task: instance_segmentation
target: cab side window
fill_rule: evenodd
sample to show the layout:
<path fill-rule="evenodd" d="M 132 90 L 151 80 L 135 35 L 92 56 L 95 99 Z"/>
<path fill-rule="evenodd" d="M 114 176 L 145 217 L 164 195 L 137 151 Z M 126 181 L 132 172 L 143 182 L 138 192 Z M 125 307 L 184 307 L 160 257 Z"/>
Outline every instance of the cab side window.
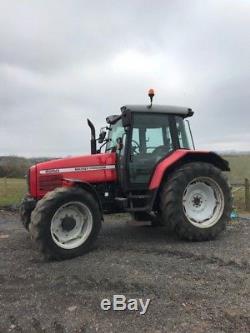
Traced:
<path fill-rule="evenodd" d="M 144 114 L 135 114 L 134 119 L 130 153 L 131 156 L 129 166 L 130 178 L 130 182 L 134 183 L 147 184 L 153 169 L 157 162 L 169 153 L 173 148 L 168 115 L 164 114 L 155 114 L 153 118 L 151 114 L 148 115 L 143 113 Z"/>
<path fill-rule="evenodd" d="M 151 153 L 158 147 L 164 145 L 162 133 L 162 128 L 160 127 L 158 128 L 150 128 L 146 129 L 146 145 L 147 153 Z"/>

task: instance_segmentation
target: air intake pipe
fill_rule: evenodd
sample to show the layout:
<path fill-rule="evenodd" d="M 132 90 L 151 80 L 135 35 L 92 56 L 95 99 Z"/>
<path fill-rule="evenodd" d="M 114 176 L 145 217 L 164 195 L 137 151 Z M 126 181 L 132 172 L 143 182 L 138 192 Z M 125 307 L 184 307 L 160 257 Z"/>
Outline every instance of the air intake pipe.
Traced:
<path fill-rule="evenodd" d="M 91 141 L 90 139 L 91 147 L 91 154 L 96 154 L 97 152 L 96 143 L 95 128 L 92 122 L 88 119 L 87 120 L 88 126 L 90 127 L 91 131 Z"/>

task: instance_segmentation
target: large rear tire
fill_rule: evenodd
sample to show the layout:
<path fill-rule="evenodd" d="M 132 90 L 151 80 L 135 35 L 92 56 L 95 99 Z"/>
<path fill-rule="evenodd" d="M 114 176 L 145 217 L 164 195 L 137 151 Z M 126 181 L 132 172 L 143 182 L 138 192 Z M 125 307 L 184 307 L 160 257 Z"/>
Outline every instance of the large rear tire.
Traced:
<path fill-rule="evenodd" d="M 63 187 L 55 190 L 46 194 L 37 204 L 31 215 L 30 232 L 33 239 L 35 240 L 46 259 L 69 259 L 83 254 L 87 252 L 92 248 L 100 230 L 102 218 L 99 205 L 90 193 L 85 190 L 78 187 L 68 188 Z"/>
<path fill-rule="evenodd" d="M 213 239 L 226 228 L 226 224 L 229 219 L 232 206 L 232 198 L 230 188 L 226 179 L 221 170 L 211 164 L 203 162 L 194 162 L 185 164 L 176 170 L 166 181 L 162 188 L 160 195 L 160 205 L 161 217 L 163 221 L 171 230 L 175 231 L 180 238 L 195 241 L 209 240 Z"/>

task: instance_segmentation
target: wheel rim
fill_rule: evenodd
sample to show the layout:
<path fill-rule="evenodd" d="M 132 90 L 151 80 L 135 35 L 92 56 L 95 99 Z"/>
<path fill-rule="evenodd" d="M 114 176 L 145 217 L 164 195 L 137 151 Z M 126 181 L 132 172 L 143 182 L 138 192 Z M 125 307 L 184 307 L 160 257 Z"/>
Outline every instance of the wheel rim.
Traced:
<path fill-rule="evenodd" d="M 50 229 L 52 238 L 55 243 L 60 247 L 64 249 L 73 249 L 78 247 L 84 243 L 88 238 L 91 232 L 93 225 L 93 218 L 90 210 L 84 203 L 72 201 L 65 204 L 58 208 L 53 217 L 51 223 Z"/>
<path fill-rule="evenodd" d="M 224 197 L 221 188 L 216 181 L 208 177 L 200 177 L 196 178 L 189 183 L 186 188 L 183 195 L 183 208 L 185 215 L 191 224 L 199 228 L 207 228 L 211 227 L 217 223 L 221 217 L 224 209 Z"/>

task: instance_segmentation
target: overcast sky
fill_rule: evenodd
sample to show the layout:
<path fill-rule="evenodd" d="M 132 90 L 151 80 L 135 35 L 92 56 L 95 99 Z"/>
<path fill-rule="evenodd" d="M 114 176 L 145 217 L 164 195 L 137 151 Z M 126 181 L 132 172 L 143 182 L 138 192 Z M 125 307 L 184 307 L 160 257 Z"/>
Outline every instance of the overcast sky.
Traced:
<path fill-rule="evenodd" d="M 141 104 L 148 103 L 147 92 L 148 88 L 155 88 L 156 92 L 155 103 L 186 106 L 191 107 L 195 112 L 191 124 L 197 148 L 216 150 L 250 150 L 250 0 L 179 0 L 149 1 L 135 0 L 131 1 L 37 0 L 9 1 L 0 0 L 0 155 L 12 154 L 28 156 L 61 156 L 88 153 L 90 133 L 86 123 L 87 116 L 93 121 L 98 129 L 105 124 L 106 115 L 120 113 L 120 107 L 125 104 Z"/>

